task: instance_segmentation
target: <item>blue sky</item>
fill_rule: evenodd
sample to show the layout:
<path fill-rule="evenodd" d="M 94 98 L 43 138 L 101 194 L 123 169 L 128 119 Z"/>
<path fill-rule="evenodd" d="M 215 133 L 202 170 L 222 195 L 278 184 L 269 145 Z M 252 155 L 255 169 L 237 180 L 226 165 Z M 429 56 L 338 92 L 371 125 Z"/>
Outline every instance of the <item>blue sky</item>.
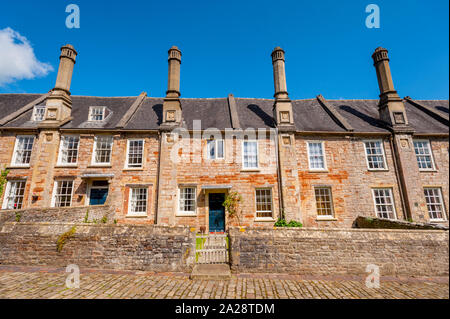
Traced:
<path fill-rule="evenodd" d="M 52 65 L 54 70 L 45 76 L 11 82 L 0 87 L 0 93 L 45 93 L 54 86 L 60 46 L 67 43 L 73 44 L 79 53 L 75 67 L 71 90 L 73 95 L 118 96 L 134 96 L 145 90 L 150 96 L 164 96 L 167 86 L 167 50 L 174 44 L 182 50 L 181 85 L 181 97 L 224 97 L 231 93 L 239 97 L 272 98 L 274 89 L 270 53 L 275 46 L 281 46 L 286 52 L 286 70 L 288 91 L 292 99 L 312 98 L 321 93 L 328 99 L 351 98 L 378 98 L 377 81 L 371 58 L 372 50 L 381 45 L 389 50 L 395 87 L 402 97 L 407 95 L 419 99 L 449 99 L 449 5 L 447 0 L 409 0 L 283 1 L 186 0 L 158 1 L 88 1 L 82 0 L 30 1 L 0 1 L 0 29 L 11 28 L 29 41 L 38 60 Z M 65 7 L 73 2 L 81 8 L 81 29 L 68 29 L 65 25 L 66 16 Z M 365 27 L 366 5 L 376 3 L 381 11 L 381 29 L 369 29 Z"/>

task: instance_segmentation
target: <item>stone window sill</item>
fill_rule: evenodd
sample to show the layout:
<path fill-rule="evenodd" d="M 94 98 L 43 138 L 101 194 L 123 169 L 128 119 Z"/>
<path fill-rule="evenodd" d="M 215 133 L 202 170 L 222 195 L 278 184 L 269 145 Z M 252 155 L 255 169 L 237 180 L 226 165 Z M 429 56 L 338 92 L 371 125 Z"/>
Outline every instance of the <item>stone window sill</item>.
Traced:
<path fill-rule="evenodd" d="M 57 168 L 76 168 L 79 166 L 76 164 L 58 164 L 54 167 Z"/>
<path fill-rule="evenodd" d="M 87 168 L 112 168 L 112 165 L 110 164 L 94 164 L 87 166 Z"/>
<path fill-rule="evenodd" d="M 137 168 L 127 168 L 127 167 L 122 170 L 124 171 L 143 171 L 144 169 L 143 167 Z"/>
<path fill-rule="evenodd" d="M 176 215 L 176 217 L 197 217 L 197 214 L 195 213 L 186 213 L 178 212 Z"/>
<path fill-rule="evenodd" d="M 328 173 L 330 172 L 326 169 L 309 169 L 309 172 L 312 173 Z"/>
<path fill-rule="evenodd" d="M 419 172 L 424 173 L 434 173 L 439 171 L 436 169 L 419 169 Z"/>
<path fill-rule="evenodd" d="M 316 221 L 336 221 L 339 219 L 329 216 L 331 217 L 326 216 L 328 217 L 318 217 L 317 216 Z"/>
<path fill-rule="evenodd" d="M 149 216 L 146 213 L 144 214 L 128 214 L 124 217 L 129 218 L 146 218 Z"/>
<path fill-rule="evenodd" d="M 437 220 L 430 219 L 430 221 L 428 222 L 433 223 L 446 223 L 447 221 L 448 220 L 440 219 L 435 219 Z"/>
<path fill-rule="evenodd" d="M 389 169 L 368 169 L 369 172 L 389 172 Z"/>
<path fill-rule="evenodd" d="M 257 168 L 249 169 L 251 168 L 247 169 L 243 168 L 242 170 L 241 168 L 241 172 L 260 172 L 260 170 L 261 169 Z"/>
<path fill-rule="evenodd" d="M 26 165 L 12 165 L 5 168 L 9 169 L 23 169 L 30 168 L 30 165 L 28 164 Z"/>
<path fill-rule="evenodd" d="M 275 222 L 276 220 L 272 218 L 255 218 L 255 222 Z"/>

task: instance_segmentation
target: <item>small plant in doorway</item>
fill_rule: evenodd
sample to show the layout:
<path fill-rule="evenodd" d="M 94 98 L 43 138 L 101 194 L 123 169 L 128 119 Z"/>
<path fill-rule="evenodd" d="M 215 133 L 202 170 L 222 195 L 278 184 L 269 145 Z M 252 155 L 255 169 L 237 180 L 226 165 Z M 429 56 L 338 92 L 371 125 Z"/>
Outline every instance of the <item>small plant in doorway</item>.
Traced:
<path fill-rule="evenodd" d="M 230 219 L 236 218 L 239 226 L 241 226 L 240 216 L 242 212 L 240 208 L 240 204 L 242 201 L 242 197 L 238 192 L 232 191 L 226 195 L 225 200 L 223 204 L 227 212 Z"/>

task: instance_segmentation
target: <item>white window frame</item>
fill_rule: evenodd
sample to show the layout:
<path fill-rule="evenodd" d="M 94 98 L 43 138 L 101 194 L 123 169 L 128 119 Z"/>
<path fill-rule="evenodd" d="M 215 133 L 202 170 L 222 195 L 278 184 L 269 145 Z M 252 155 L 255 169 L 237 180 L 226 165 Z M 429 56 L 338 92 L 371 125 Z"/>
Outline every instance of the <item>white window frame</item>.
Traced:
<path fill-rule="evenodd" d="M 106 107 L 104 106 L 90 106 L 89 109 L 88 121 L 91 122 L 100 122 L 105 120 L 106 116 Z M 93 114 L 95 110 L 101 110 L 102 119 L 100 120 L 93 119 L 94 114 Z M 95 114 L 95 116 L 98 116 L 100 114 Z"/>
<path fill-rule="evenodd" d="M 148 202 L 149 198 L 149 190 L 147 186 L 138 185 L 134 185 L 129 187 L 129 191 L 128 206 L 127 216 L 132 217 L 146 217 L 148 216 L 148 212 L 149 204 Z M 145 189 L 146 195 L 145 203 L 146 207 L 144 208 L 146 208 L 145 212 L 132 212 L 132 205 L 133 191 L 136 190 L 142 190 L 140 189 Z"/>
<path fill-rule="evenodd" d="M 11 164 L 12 167 L 30 167 L 32 153 L 33 151 L 36 138 L 34 135 L 17 135 L 15 140 L 15 144 L 12 157 Z M 33 139 L 33 145 L 31 151 L 30 158 L 30 162 L 28 163 L 16 163 L 17 159 L 18 144 L 18 140 L 21 138 L 29 138 L 32 137 Z"/>
<path fill-rule="evenodd" d="M 5 187 L 3 197 L 2 209 L 7 210 L 5 209 L 10 209 L 6 206 L 8 206 L 8 201 L 9 195 L 11 188 L 11 184 L 17 182 L 23 182 L 25 183 L 24 188 L 24 194 L 22 198 L 22 204 L 20 209 L 23 209 L 25 195 L 26 183 L 26 179 L 15 179 L 11 180 L 8 180 Z"/>
<path fill-rule="evenodd" d="M 325 144 L 324 141 L 306 141 L 307 147 L 308 167 L 310 171 L 328 171 L 327 164 L 325 148 Z M 313 168 L 311 167 L 310 152 L 310 143 L 317 144 L 321 144 L 322 149 L 322 153 L 324 166 L 323 168 Z"/>
<path fill-rule="evenodd" d="M 256 213 L 255 217 L 255 221 L 273 221 L 274 219 L 274 214 L 273 195 L 273 191 L 271 187 L 257 187 L 259 188 L 255 188 L 255 211 Z M 257 191 L 259 190 L 269 190 L 270 192 L 270 204 L 272 209 L 269 211 L 258 211 L 258 207 L 257 202 L 258 204 L 257 197 Z M 269 212 L 271 213 L 271 217 L 265 217 L 267 216 L 262 217 L 258 217 L 258 213 L 267 213 Z"/>
<path fill-rule="evenodd" d="M 63 208 L 68 207 L 72 207 L 73 196 L 74 188 L 75 184 L 73 179 L 58 179 L 54 181 L 54 183 L 52 195 L 51 207 L 58 207 Z M 70 205 L 68 206 L 56 206 L 56 200 L 58 184 L 62 182 L 72 182 L 72 187 L 70 197 Z"/>
<path fill-rule="evenodd" d="M 93 152 L 92 154 L 91 165 L 94 166 L 110 166 L 113 154 L 114 138 L 112 135 L 96 135 L 94 138 Z M 109 162 L 101 162 L 99 163 L 94 160 L 96 160 L 97 142 L 98 138 L 103 138 L 106 137 L 111 138 L 111 146 Z"/>
<path fill-rule="evenodd" d="M 145 151 L 145 139 L 143 138 L 129 138 L 131 139 L 127 139 L 127 147 L 125 164 L 125 168 L 128 169 L 135 169 L 139 170 L 143 168 L 144 167 Z M 142 161 L 141 166 L 129 166 L 129 160 L 130 142 L 132 142 L 133 141 L 142 141 Z"/>
<path fill-rule="evenodd" d="M 381 139 L 366 139 L 368 140 L 363 140 L 364 148 L 366 163 L 367 167 L 369 171 L 388 171 L 389 169 L 387 163 L 387 161 L 384 146 L 384 141 Z M 384 168 L 370 168 L 369 163 L 369 155 L 367 152 L 367 148 L 366 143 L 368 143 L 369 142 L 380 142 L 383 159 L 383 162 Z"/>
<path fill-rule="evenodd" d="M 225 157 L 225 143 L 223 139 L 209 139 L 208 138 L 206 147 L 207 155 L 207 159 L 213 160 L 217 160 L 224 159 Z M 215 151 L 214 156 L 215 157 L 211 157 L 210 152 L 210 142 L 214 142 Z M 222 157 L 219 157 L 218 153 L 219 146 L 219 142 L 223 143 L 222 144 Z"/>
<path fill-rule="evenodd" d="M 242 170 L 248 170 L 250 171 L 255 170 L 259 170 L 260 165 L 259 164 L 259 159 L 260 161 L 259 154 L 259 144 L 257 140 L 243 140 L 241 145 L 242 147 L 241 157 L 242 163 Z M 244 154 L 245 153 L 244 150 L 245 150 L 244 145 L 247 141 L 248 142 L 256 143 L 256 167 L 245 167 Z"/>
<path fill-rule="evenodd" d="M 434 158 L 431 146 L 431 144 L 430 140 L 424 139 L 414 139 L 413 142 L 413 146 L 414 152 L 419 170 L 420 171 L 435 171 L 436 169 Z M 429 155 L 431 159 L 431 163 L 432 167 L 430 168 L 421 168 L 419 167 L 418 156 L 415 151 L 415 147 L 414 143 L 417 142 L 427 143 L 427 147 L 429 152 Z"/>
<path fill-rule="evenodd" d="M 178 193 L 177 200 L 178 204 L 177 215 L 180 216 L 197 216 L 197 187 L 195 186 L 179 186 L 178 189 Z M 194 210 L 192 211 L 183 211 L 182 212 L 180 203 L 181 201 L 181 189 L 187 189 L 185 188 L 190 188 L 194 189 Z"/>
<path fill-rule="evenodd" d="M 69 134 L 65 135 L 61 135 L 59 148 L 57 165 L 60 166 L 77 166 L 78 164 L 78 159 L 80 143 L 80 136 L 78 135 L 72 134 Z M 78 143 L 76 151 L 77 151 L 76 162 L 74 163 L 63 163 L 62 160 L 62 153 L 63 149 L 62 149 L 64 142 L 63 144 L 63 139 L 67 137 L 78 137 Z"/>
<path fill-rule="evenodd" d="M 386 217 L 380 217 L 378 213 L 376 199 L 375 194 L 375 190 L 389 190 L 389 192 L 392 204 L 394 217 L 392 218 L 386 218 L 391 220 L 396 220 L 398 219 L 396 209 L 395 200 L 394 196 L 393 189 L 392 187 L 374 187 L 370 190 L 372 191 L 372 195 L 374 206 L 375 216 L 378 218 L 384 218 Z"/>
<path fill-rule="evenodd" d="M 446 221 L 447 215 L 445 208 L 444 200 L 442 194 L 442 189 L 441 187 L 433 186 L 428 186 L 423 188 L 425 193 L 425 189 L 437 189 L 438 191 L 438 196 L 440 201 L 440 205 L 442 210 L 442 218 L 432 218 L 430 214 L 430 212 L 428 208 L 428 202 L 426 201 L 426 197 L 424 193 L 425 199 L 425 201 L 427 208 L 428 215 L 430 219 L 430 222 L 439 222 Z"/>
<path fill-rule="evenodd" d="M 319 219 L 330 220 L 334 220 L 335 218 L 335 214 L 334 203 L 332 187 L 327 185 L 315 185 L 313 188 L 314 192 L 315 210 L 316 215 L 316 219 L 321 220 Z M 328 189 L 329 191 L 330 201 L 331 211 L 331 215 L 322 215 L 318 214 L 317 198 L 316 193 L 316 189 Z"/>
<path fill-rule="evenodd" d="M 44 105 L 35 105 L 33 109 L 32 117 L 32 121 L 36 122 L 40 122 L 44 120 L 45 118 L 46 106 Z M 37 109 L 43 109 L 42 119 L 36 119 L 37 113 Z"/>

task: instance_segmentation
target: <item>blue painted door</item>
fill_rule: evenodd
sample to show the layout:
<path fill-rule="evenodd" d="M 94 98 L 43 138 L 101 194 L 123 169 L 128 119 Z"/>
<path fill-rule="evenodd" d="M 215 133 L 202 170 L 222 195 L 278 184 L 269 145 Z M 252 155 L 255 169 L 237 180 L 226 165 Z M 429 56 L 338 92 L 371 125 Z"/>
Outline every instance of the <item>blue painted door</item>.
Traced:
<path fill-rule="evenodd" d="M 105 203 L 108 193 L 108 189 L 106 188 L 98 188 L 100 189 L 94 188 L 96 189 L 91 189 L 90 194 L 90 201 L 89 205 L 102 205 Z"/>
<path fill-rule="evenodd" d="M 225 208 L 223 205 L 225 198 L 225 193 L 209 193 L 209 232 L 225 232 Z"/>

